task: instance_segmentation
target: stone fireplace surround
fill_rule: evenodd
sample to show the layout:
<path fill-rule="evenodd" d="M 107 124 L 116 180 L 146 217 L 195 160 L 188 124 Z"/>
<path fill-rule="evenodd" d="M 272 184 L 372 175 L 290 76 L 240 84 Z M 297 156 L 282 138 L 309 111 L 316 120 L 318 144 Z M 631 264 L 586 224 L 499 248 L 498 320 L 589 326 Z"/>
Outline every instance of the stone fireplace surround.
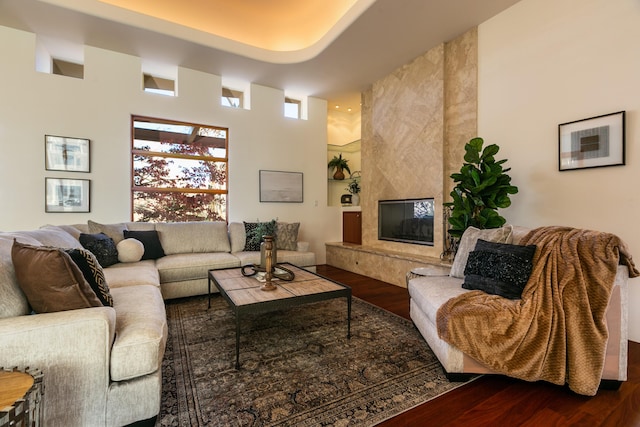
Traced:
<path fill-rule="evenodd" d="M 477 135 L 477 27 L 455 39 L 439 45 L 378 81 L 362 94 L 362 245 L 327 243 L 327 264 L 406 287 L 405 273 L 415 267 L 448 265 L 439 259 L 444 246 L 444 221 L 442 204 L 448 200 L 453 183 L 449 176 L 460 168 L 464 154 L 464 144 Z M 378 200 L 422 198 L 435 197 L 434 247 L 377 240 Z"/>

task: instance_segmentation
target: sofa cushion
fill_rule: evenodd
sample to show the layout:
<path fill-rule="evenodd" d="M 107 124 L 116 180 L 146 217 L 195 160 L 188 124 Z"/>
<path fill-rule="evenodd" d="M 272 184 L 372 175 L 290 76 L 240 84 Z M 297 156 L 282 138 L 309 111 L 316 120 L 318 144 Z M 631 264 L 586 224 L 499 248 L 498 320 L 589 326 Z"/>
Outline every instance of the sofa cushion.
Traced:
<path fill-rule="evenodd" d="M 123 223 L 105 224 L 101 224 L 91 220 L 88 220 L 87 223 L 89 229 L 89 233 L 94 234 L 101 233 L 105 234 L 113 239 L 114 243 L 118 243 L 124 238 L 123 231 L 127 229 L 127 225 Z"/>
<path fill-rule="evenodd" d="M 40 227 L 40 229 L 58 229 L 64 231 L 70 235 L 76 240 L 78 240 L 79 236 L 82 231 L 76 227 L 72 225 L 48 225 L 50 224 Z"/>
<path fill-rule="evenodd" d="M 316 266 L 315 252 L 307 252 L 283 250 L 277 250 L 277 263 L 283 263 L 287 262 L 300 267 Z M 241 265 L 260 264 L 261 257 L 260 252 L 252 251 L 243 251 L 232 254 L 239 259 Z"/>
<path fill-rule="evenodd" d="M 474 250 L 469 254 L 468 261 L 464 272 L 465 276 L 462 287 L 471 290 L 481 290 L 487 293 L 497 295 L 510 299 L 519 299 L 531 273 L 533 265 L 532 261 L 536 250 L 536 245 L 514 245 L 489 242 L 479 239 Z"/>
<path fill-rule="evenodd" d="M 145 252 L 145 246 L 141 241 L 134 238 L 125 238 L 116 245 L 118 256 L 118 260 L 122 263 L 126 263 L 137 262 L 141 260 Z"/>
<path fill-rule="evenodd" d="M 277 253 L 278 262 L 281 263 L 287 262 L 301 267 L 312 266 L 316 265 L 316 258 L 314 252 L 307 251 L 307 252 L 284 250 L 278 250 Z"/>
<path fill-rule="evenodd" d="M 111 351 L 110 373 L 112 381 L 123 381 L 156 372 L 161 366 L 167 335 L 167 327 L 164 303 L 159 289 L 153 286 L 131 286 L 112 289 L 116 319 L 115 339 Z"/>
<path fill-rule="evenodd" d="M 239 267 L 240 263 L 237 257 L 229 253 L 219 252 L 214 252 L 210 253 L 176 254 L 166 256 L 155 261 L 158 270 L 161 284 L 165 283 L 207 278 L 208 270 L 235 267 Z"/>
<path fill-rule="evenodd" d="M 259 265 L 261 260 L 261 255 L 259 251 L 241 251 L 233 254 L 239 261 L 241 266 L 249 265 L 254 264 Z"/>
<path fill-rule="evenodd" d="M 246 242 L 246 234 L 244 224 L 239 222 L 231 222 L 228 227 L 229 231 L 229 236 L 231 248 L 231 252 L 233 253 L 241 251 L 244 249 Z"/>
<path fill-rule="evenodd" d="M 111 289 L 117 287 L 141 285 L 150 285 L 156 287 L 160 286 L 159 274 L 157 269 L 153 260 L 146 260 L 134 263 L 119 263 L 103 270 L 106 279 Z"/>
<path fill-rule="evenodd" d="M 35 230 L 17 232 L 14 234 L 32 238 L 38 241 L 41 245 L 62 248 L 80 248 L 82 247 L 78 240 L 61 228 L 56 226 L 44 226 L 43 228 Z"/>
<path fill-rule="evenodd" d="M 96 234 L 89 234 L 81 233 L 79 239 L 82 246 L 93 253 L 102 267 L 108 267 L 114 264 L 118 263 L 118 256 L 116 244 L 112 238 L 101 232 Z"/>
<path fill-rule="evenodd" d="M 220 221 L 200 221 L 202 222 L 166 223 L 157 223 L 156 228 L 166 255 L 188 253 L 230 252 L 230 245 L 226 222 Z"/>
<path fill-rule="evenodd" d="M 273 220 L 268 222 L 244 222 L 246 238 L 245 246 L 242 250 L 247 251 L 259 251 L 262 239 L 262 235 L 269 235 L 276 236 L 276 221 Z"/>
<path fill-rule="evenodd" d="M 155 227 L 156 223 L 148 222 L 128 222 L 124 224 L 127 226 L 128 230 L 137 231 L 148 231 L 157 229 Z"/>
<path fill-rule="evenodd" d="M 17 279 L 33 310 L 38 313 L 52 312 L 102 306 L 102 304 L 84 278 L 83 274 L 67 253 L 63 249 L 48 247 L 27 245 L 14 241 L 11 253 Z"/>
<path fill-rule="evenodd" d="M 140 231 L 135 231 L 125 230 L 124 235 L 125 239 L 135 239 L 143 244 L 143 253 L 141 258 L 142 260 L 157 259 L 165 256 L 165 253 L 156 230 Z"/>
<path fill-rule="evenodd" d="M 288 250 L 295 251 L 297 247 L 298 234 L 300 223 L 291 223 L 277 222 L 276 227 L 276 245 L 277 249 L 282 250 Z"/>
<path fill-rule="evenodd" d="M 77 249 L 67 249 L 66 251 L 71 257 L 82 273 L 85 279 L 101 302 L 105 306 L 113 306 L 113 300 L 106 280 L 102 268 L 95 257 L 90 251 L 83 249 Z"/>
<path fill-rule="evenodd" d="M 411 298 L 433 324 L 436 325 L 437 310 L 449 299 L 470 291 L 461 288 L 462 279 L 449 276 L 428 276 L 426 277 L 420 277 L 412 278 L 408 284 L 408 290 Z"/>
<path fill-rule="evenodd" d="M 28 314 L 30 310 L 28 301 L 18 282 L 11 257 L 11 252 L 14 238 L 3 234 L 0 237 L 0 319 Z M 40 244 L 35 239 L 20 237 L 17 239 L 23 243 L 31 244 L 36 246 Z"/>
<path fill-rule="evenodd" d="M 478 229 L 474 227 L 468 227 L 462 235 L 451 269 L 450 275 L 459 278 L 464 278 L 464 270 L 467 263 L 468 254 L 475 248 L 478 239 L 482 239 L 487 241 L 505 243 L 510 243 L 512 225 L 506 225 L 502 227 L 494 229 Z"/>

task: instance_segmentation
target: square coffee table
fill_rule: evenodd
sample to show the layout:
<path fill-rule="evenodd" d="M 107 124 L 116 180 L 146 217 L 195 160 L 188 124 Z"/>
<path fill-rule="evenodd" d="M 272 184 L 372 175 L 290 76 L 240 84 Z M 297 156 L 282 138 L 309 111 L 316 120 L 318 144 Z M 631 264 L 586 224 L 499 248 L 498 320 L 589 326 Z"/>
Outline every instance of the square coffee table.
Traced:
<path fill-rule="evenodd" d="M 249 277 L 243 276 L 241 268 L 233 268 L 214 270 L 208 270 L 208 295 L 210 308 L 211 288 L 212 281 L 234 312 L 236 321 L 236 360 L 235 367 L 239 370 L 240 330 L 240 323 L 241 317 L 247 314 L 256 314 L 288 308 L 319 301 L 343 297 L 347 299 L 347 338 L 350 339 L 350 328 L 352 295 L 351 288 L 285 262 L 284 266 L 296 274 L 293 281 L 278 280 L 273 282 L 278 287 L 274 291 L 264 291 L 260 289 L 263 283 L 259 281 L 253 276 Z"/>

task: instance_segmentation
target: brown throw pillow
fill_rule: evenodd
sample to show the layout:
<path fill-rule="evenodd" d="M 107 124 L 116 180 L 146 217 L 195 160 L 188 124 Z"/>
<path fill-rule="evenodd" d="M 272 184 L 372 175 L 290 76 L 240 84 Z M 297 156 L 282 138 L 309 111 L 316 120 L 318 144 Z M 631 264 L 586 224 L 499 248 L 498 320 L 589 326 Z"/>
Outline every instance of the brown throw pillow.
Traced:
<path fill-rule="evenodd" d="M 32 309 L 38 313 L 52 312 L 102 306 L 102 304 L 90 286 L 84 278 L 83 274 L 71 258 L 63 249 L 48 247 L 31 246 L 14 241 L 12 248 L 12 259 L 18 283 L 26 296 Z"/>

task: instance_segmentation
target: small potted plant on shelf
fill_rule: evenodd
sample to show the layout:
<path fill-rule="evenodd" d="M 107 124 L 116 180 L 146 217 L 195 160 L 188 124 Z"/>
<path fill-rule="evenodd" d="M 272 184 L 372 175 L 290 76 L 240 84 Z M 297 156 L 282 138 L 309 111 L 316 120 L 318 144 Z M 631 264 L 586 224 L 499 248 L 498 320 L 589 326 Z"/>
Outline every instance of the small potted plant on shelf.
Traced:
<path fill-rule="evenodd" d="M 353 179 L 348 185 L 346 188 L 347 191 L 352 194 L 352 205 L 357 206 L 359 205 L 360 198 L 359 194 L 361 190 L 361 188 L 357 178 L 353 178 Z"/>
<path fill-rule="evenodd" d="M 328 168 L 336 169 L 332 179 L 338 180 L 342 180 L 345 178 L 344 171 L 351 173 L 348 163 L 349 160 L 343 158 L 340 152 L 339 156 L 335 156 L 330 160 L 328 164 Z"/>

